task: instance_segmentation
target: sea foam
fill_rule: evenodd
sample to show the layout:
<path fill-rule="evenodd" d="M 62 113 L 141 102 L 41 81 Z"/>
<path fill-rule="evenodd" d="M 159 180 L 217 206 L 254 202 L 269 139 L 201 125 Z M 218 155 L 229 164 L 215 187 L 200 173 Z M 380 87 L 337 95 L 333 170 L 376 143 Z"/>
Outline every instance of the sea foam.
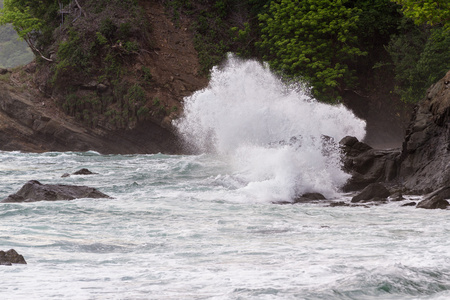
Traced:
<path fill-rule="evenodd" d="M 212 68 L 210 84 L 205 88 L 184 99 L 184 115 L 174 123 L 189 148 L 202 153 L 213 153 L 229 162 L 233 178 L 239 179 L 240 185 L 236 188 L 245 198 L 260 201 L 288 201 L 299 195 L 309 192 L 321 192 L 327 197 L 334 197 L 339 188 L 350 177 L 341 170 L 340 152 L 336 143 L 346 135 L 356 136 L 359 140 L 365 137 L 365 123 L 342 105 L 330 105 L 318 102 L 310 96 L 308 89 L 299 85 L 291 86 L 284 84 L 282 80 L 271 72 L 267 66 L 252 60 L 240 60 L 231 55 L 223 66 Z"/>

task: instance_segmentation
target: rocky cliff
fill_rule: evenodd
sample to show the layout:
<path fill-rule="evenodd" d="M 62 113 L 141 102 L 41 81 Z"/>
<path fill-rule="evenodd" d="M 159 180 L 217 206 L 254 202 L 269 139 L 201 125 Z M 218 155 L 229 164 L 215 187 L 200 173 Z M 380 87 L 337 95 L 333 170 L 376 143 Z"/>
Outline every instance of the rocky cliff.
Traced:
<path fill-rule="evenodd" d="M 427 93 L 426 98 L 417 105 L 414 112 L 412 120 L 408 128 L 402 149 L 399 179 L 407 189 L 420 193 L 429 192 L 445 186 L 450 186 L 450 70 L 446 76 L 430 88 Z"/>
<path fill-rule="evenodd" d="M 405 193 L 420 194 L 434 193 L 429 196 L 438 195 L 445 199 L 450 197 L 450 70 L 445 76 L 428 90 L 425 98 L 416 106 L 401 149 L 376 150 L 352 137 L 347 137 L 341 140 L 340 144 L 344 154 L 343 161 L 345 170 L 353 176 L 342 189 L 345 191 L 353 191 L 362 189 L 372 183 L 379 182 Z"/>

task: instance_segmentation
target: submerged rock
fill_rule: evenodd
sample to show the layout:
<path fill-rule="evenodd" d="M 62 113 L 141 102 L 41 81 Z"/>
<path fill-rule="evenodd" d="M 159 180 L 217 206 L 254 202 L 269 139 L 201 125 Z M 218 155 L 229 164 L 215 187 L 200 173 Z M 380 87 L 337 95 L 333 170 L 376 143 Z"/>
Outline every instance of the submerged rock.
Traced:
<path fill-rule="evenodd" d="M 386 188 L 386 187 L 379 183 L 374 183 L 369 185 L 361 191 L 358 195 L 353 197 L 351 201 L 353 203 L 359 202 L 374 201 L 386 201 L 388 196 L 390 195 L 390 193 Z"/>
<path fill-rule="evenodd" d="M 83 168 L 73 173 L 73 175 L 88 175 L 99 174 L 97 173 L 91 172 L 91 171 L 85 168 Z"/>
<path fill-rule="evenodd" d="M 87 169 L 87 168 L 83 168 L 73 173 L 72 175 L 90 175 L 99 174 L 94 172 L 93 172 Z M 72 176 L 68 173 L 64 173 L 61 177 L 63 178 Z"/>
<path fill-rule="evenodd" d="M 301 196 L 294 199 L 293 203 L 305 203 L 316 202 L 322 200 L 326 200 L 326 197 L 323 195 L 319 193 L 306 193 L 302 195 Z"/>
<path fill-rule="evenodd" d="M 17 253 L 14 249 L 9 249 L 11 250 L 5 251 L 7 252 L 0 250 L 0 265 L 4 265 L 21 264 L 27 264 L 23 256 Z"/>
<path fill-rule="evenodd" d="M 41 184 L 39 181 L 33 180 L 28 182 L 17 192 L 0 201 L 4 203 L 9 202 L 25 202 L 46 201 L 67 200 L 71 200 L 79 198 L 111 198 L 107 195 L 102 193 L 95 188 L 84 186 L 65 185 L 57 184 Z"/>
<path fill-rule="evenodd" d="M 416 206 L 416 202 L 412 201 L 414 202 L 409 202 L 401 205 L 401 207 Z"/>

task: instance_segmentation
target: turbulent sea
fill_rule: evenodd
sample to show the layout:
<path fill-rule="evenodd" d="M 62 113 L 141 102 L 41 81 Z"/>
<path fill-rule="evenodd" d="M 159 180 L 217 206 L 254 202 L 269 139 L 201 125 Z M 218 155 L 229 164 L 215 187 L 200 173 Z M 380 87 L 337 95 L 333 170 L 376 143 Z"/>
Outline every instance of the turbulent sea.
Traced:
<path fill-rule="evenodd" d="M 447 210 L 425 210 L 399 206 L 403 202 L 391 202 L 383 206 L 333 207 L 318 203 L 289 205 L 272 204 L 278 201 L 287 201 L 306 192 L 320 192 L 332 201 L 349 201 L 350 195 L 340 193 L 339 188 L 349 177 L 340 168 L 340 154 L 334 142 L 348 134 L 363 138 L 365 124 L 342 106 L 330 106 L 317 103 L 300 87 L 286 87 L 264 67 L 254 62 L 241 62 L 231 57 L 228 64 L 214 70 L 209 87 L 185 99 L 185 115 L 175 125 L 197 155 L 102 155 L 95 152 L 42 153 L 0 152 L 0 199 L 15 192 L 30 179 L 38 180 L 42 183 L 88 185 L 110 195 L 113 199 L 80 199 L 68 201 L 21 203 L 0 203 L 0 250 L 14 249 L 25 257 L 27 265 L 0 266 L 0 299 L 450 299 L 450 233 Z M 84 167 L 99 174 L 61 177 L 63 173 L 71 173 Z"/>

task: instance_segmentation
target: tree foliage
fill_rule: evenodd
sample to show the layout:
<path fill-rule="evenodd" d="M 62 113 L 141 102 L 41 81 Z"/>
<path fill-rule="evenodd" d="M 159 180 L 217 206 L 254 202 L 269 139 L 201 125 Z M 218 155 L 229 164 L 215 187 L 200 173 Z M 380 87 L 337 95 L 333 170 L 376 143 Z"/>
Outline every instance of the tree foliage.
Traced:
<path fill-rule="evenodd" d="M 357 47 L 357 37 L 351 33 L 357 28 L 359 9 L 345 6 L 346 1 L 316 0 L 284 0 L 280 1 L 272 1 L 267 13 L 259 15 L 262 36 L 259 46 L 267 53 L 264 57 L 272 67 L 294 77 L 304 77 L 313 87 L 313 93 L 323 99 L 331 100 L 336 96 L 336 91 L 352 81 L 352 73 L 348 66 L 348 62 L 365 53 Z"/>
<path fill-rule="evenodd" d="M 391 0 L 401 5 L 402 5 L 402 11 L 406 17 L 413 19 L 416 24 L 419 25 L 425 24 L 432 25 L 442 25 L 446 30 L 450 30 L 450 1 L 446 0 L 424 0 L 420 1 L 412 0 Z"/>
<path fill-rule="evenodd" d="M 0 11 L 0 25 L 6 24 L 10 23 L 19 35 L 19 37 L 26 41 L 29 46 L 35 53 L 48 60 L 41 52 L 38 46 L 37 48 L 36 41 L 37 37 L 42 34 L 47 24 L 47 20 L 43 17 L 50 13 L 55 12 L 57 8 L 57 1 L 51 0 L 43 0 L 39 1 L 27 0 L 4 0 L 3 7 Z"/>
<path fill-rule="evenodd" d="M 407 31 L 398 35 L 393 36 L 387 48 L 391 56 L 395 70 L 396 87 L 395 92 L 398 93 L 403 101 L 413 103 L 422 99 L 429 86 L 443 77 L 450 68 L 450 35 L 442 27 L 429 29 L 424 30 L 418 27 L 412 27 Z"/>

